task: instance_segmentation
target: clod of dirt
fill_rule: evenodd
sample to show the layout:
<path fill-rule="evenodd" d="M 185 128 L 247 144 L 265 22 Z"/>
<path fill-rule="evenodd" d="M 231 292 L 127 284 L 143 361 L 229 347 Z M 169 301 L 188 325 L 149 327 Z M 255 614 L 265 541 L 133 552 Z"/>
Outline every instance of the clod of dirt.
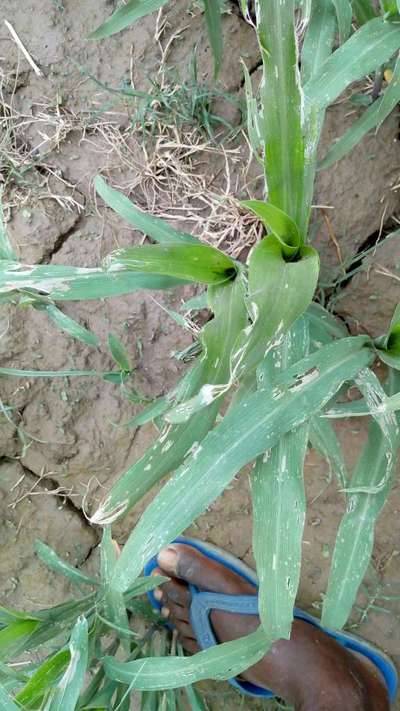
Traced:
<path fill-rule="evenodd" d="M 75 192 L 74 203 L 71 207 L 62 200 L 68 201 L 69 194 L 58 185 L 58 192 L 56 197 L 37 200 L 34 194 L 26 206 L 12 211 L 12 218 L 7 225 L 8 235 L 20 261 L 29 264 L 42 263 L 48 260 L 52 254 L 61 248 L 62 244 L 79 220 L 81 204 L 83 208 L 83 198 Z M 75 202 L 79 196 L 81 201 Z"/>
<path fill-rule="evenodd" d="M 351 257 L 370 234 L 379 230 L 383 223 L 400 208 L 398 187 L 400 172 L 400 143 L 398 139 L 398 117 L 395 111 L 386 120 L 377 132 L 371 132 L 346 156 L 327 170 L 321 170 L 317 175 L 314 205 L 326 207 L 325 212 L 340 248 L 342 259 Z M 328 108 L 319 153 L 322 158 L 334 140 L 345 132 L 355 120 L 358 112 L 346 101 Z M 316 208 L 315 217 L 322 223 L 314 244 L 321 252 L 322 266 L 328 268 L 339 265 L 337 249 L 322 218 L 320 211 Z"/>
<path fill-rule="evenodd" d="M 40 482 L 23 468 L 18 462 L 4 461 L 0 466 L 0 596 L 2 604 L 20 609 L 34 610 L 64 601 L 71 593 L 71 589 L 65 578 L 56 575 L 42 564 L 33 554 L 33 541 L 39 539 L 52 546 L 59 555 L 75 566 L 81 565 L 86 559 L 97 540 L 95 533 L 84 521 L 81 515 L 69 505 L 64 505 L 62 499 L 50 492 L 55 487 L 44 479 Z M 29 522 L 29 534 L 27 527 Z"/>
<path fill-rule="evenodd" d="M 395 309 L 400 300 L 400 236 L 390 239 L 385 240 L 377 245 L 375 250 L 364 259 L 361 270 L 355 275 L 348 286 L 342 291 L 337 300 L 335 306 L 336 311 L 345 318 L 353 332 L 367 333 L 376 338 L 386 332 Z"/>
<path fill-rule="evenodd" d="M 13 418 L 13 411 L 7 410 L 7 417 L 4 413 L 0 412 L 0 456 L 2 456 L 6 451 L 10 457 L 15 457 L 20 453 L 21 443 L 18 438 L 17 433 L 17 427 L 18 415 L 17 415 L 15 424 Z M 3 404 L 4 409 L 7 407 Z"/>
<path fill-rule="evenodd" d="M 33 439 L 23 458 L 23 463 L 37 475 L 42 471 L 52 471 L 52 478 L 63 486 L 73 486 L 80 503 L 90 481 L 93 495 L 100 486 L 109 487 L 116 477 L 143 453 L 157 433 L 152 424 L 138 432 L 123 425 L 141 409 L 124 396 L 119 386 L 94 376 L 87 378 L 23 380 L 18 390 L 16 379 L 6 379 L 2 385 L 2 398 L 6 404 L 11 402 L 23 410 L 22 427 Z M 63 310 L 99 336 L 102 345 L 95 349 L 70 338 L 57 329 L 42 312 L 10 309 L 10 328 L 0 343 L 1 363 L 11 367 L 91 370 L 103 373 L 115 369 L 107 343 L 108 332 L 116 333 L 123 340 L 134 366 L 134 372 L 126 384 L 126 391 L 137 390 L 148 398 L 156 397 L 168 391 L 182 372 L 181 362 L 170 358 L 171 352 L 185 349 L 193 340 L 189 332 L 179 329 L 159 304 L 178 310 L 182 300 L 193 296 L 194 290 L 187 286 L 178 294 L 137 292 L 133 295 L 97 302 L 63 304 Z M 71 236 L 57 255 L 57 261 L 70 263 L 74 261 L 90 262 L 89 251 L 96 259 L 97 243 Z M 73 258 L 66 257 L 72 248 Z"/>

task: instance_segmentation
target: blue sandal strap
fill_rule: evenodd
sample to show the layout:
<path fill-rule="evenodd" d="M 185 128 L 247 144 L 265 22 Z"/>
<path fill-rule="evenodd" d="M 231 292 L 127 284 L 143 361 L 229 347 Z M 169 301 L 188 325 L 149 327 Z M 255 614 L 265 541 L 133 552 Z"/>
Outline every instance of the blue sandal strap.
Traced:
<path fill-rule="evenodd" d="M 251 615 L 256 615 L 258 612 L 258 598 L 254 595 L 237 595 L 233 596 L 227 594 L 199 591 L 197 587 L 190 583 L 189 588 L 191 593 L 190 622 L 200 649 L 206 649 L 215 646 L 219 643 L 215 636 L 210 619 L 210 612 L 215 609 L 236 613 Z M 243 694 L 254 697 L 272 698 L 276 695 L 273 692 L 246 681 L 242 681 L 232 677 L 228 682 Z"/>
<path fill-rule="evenodd" d="M 190 621 L 199 645 L 203 649 L 213 646 L 217 643 L 210 621 L 210 612 L 216 609 L 234 613 L 256 615 L 258 612 L 258 600 L 256 596 L 252 595 L 240 595 L 234 596 L 225 594 L 206 592 L 200 592 L 195 586 L 190 585 L 191 598 L 190 615 Z"/>
<path fill-rule="evenodd" d="M 258 615 L 258 599 L 256 595 L 233 595 L 203 591 L 199 591 L 194 585 L 188 585 L 192 594 L 192 605 L 194 604 L 199 611 L 199 614 L 203 614 L 200 610 L 208 614 L 211 610 L 216 609 L 228 612 L 253 615 Z"/>

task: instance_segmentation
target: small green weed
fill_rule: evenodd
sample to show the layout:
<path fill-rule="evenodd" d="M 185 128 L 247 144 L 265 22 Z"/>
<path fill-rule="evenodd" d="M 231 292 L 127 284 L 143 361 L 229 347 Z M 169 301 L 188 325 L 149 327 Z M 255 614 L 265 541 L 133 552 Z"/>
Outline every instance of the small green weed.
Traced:
<path fill-rule="evenodd" d="M 149 91 L 138 91 L 132 88 L 128 81 L 124 81 L 117 87 L 108 86 L 81 68 L 82 75 L 87 76 L 103 90 L 113 96 L 132 102 L 135 107 L 131 120 L 131 128 L 142 133 L 144 139 L 166 128 L 193 128 L 206 135 L 210 139 L 230 139 L 242 130 L 246 108 L 242 100 L 233 94 L 199 82 L 197 72 L 197 61 L 194 53 L 190 62 L 189 78 L 185 80 L 180 79 L 178 71 L 165 68 L 154 77 L 149 79 L 151 85 Z M 224 113 L 235 114 L 235 123 L 223 117 Z M 102 108 L 96 110 L 96 117 L 102 112 Z M 109 109 L 110 105 L 106 102 L 105 106 Z"/>
<path fill-rule="evenodd" d="M 159 79 L 151 80 L 152 87 L 147 97 L 138 101 L 138 108 L 132 119 L 132 126 L 136 129 L 141 129 L 144 136 L 154 134 L 158 126 L 169 127 L 196 127 L 212 140 L 218 136 L 219 141 L 222 137 L 226 140 L 232 137 L 242 129 L 245 108 L 241 101 L 234 95 L 203 84 L 199 83 L 197 73 L 197 64 L 195 54 L 192 59 L 189 79 L 180 81 L 176 72 L 166 70 L 163 76 Z M 237 114 L 238 120 L 234 125 L 222 116 L 224 106 L 233 109 Z"/>

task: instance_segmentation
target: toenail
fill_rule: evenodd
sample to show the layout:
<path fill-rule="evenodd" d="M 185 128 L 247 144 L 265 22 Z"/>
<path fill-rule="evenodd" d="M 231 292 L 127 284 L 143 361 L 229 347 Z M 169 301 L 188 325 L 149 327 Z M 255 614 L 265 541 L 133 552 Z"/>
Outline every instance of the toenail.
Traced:
<path fill-rule="evenodd" d="M 163 597 L 163 593 L 161 589 L 159 588 L 155 588 L 153 593 L 156 600 L 161 601 L 162 597 Z"/>
<path fill-rule="evenodd" d="M 162 607 L 161 610 L 161 616 L 164 618 L 168 618 L 170 614 L 170 610 L 166 607 Z"/>
<path fill-rule="evenodd" d="M 176 550 L 173 546 L 168 546 L 160 551 L 158 555 L 158 561 L 161 567 L 166 570 L 171 570 L 175 572 L 177 567 L 178 554 Z"/>

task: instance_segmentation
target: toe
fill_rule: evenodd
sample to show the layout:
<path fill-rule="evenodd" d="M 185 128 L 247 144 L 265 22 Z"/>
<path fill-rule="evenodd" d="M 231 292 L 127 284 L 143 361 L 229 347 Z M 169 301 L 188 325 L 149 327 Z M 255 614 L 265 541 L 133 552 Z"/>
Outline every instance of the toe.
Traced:
<path fill-rule="evenodd" d="M 179 578 L 200 588 L 218 592 L 234 594 L 255 594 L 255 588 L 242 577 L 225 566 L 205 555 L 191 546 L 183 544 L 171 544 L 159 552 L 158 563 L 164 574 Z"/>
<path fill-rule="evenodd" d="M 191 595 L 187 586 L 187 585 L 182 582 L 175 579 L 164 585 L 162 589 L 168 600 L 180 605 L 188 607 L 190 606 Z"/>
<path fill-rule="evenodd" d="M 179 636 L 179 640 L 184 650 L 189 654 L 194 654 L 200 651 L 200 647 L 199 649 L 197 642 L 193 639 L 191 638 L 183 637 Z"/>
<path fill-rule="evenodd" d="M 156 558 L 161 569 L 169 574 L 174 576 L 178 575 L 178 550 L 181 546 L 173 545 L 169 545 L 161 550 Z"/>
<path fill-rule="evenodd" d="M 187 608 L 187 615 L 189 611 L 191 599 L 191 595 L 187 585 L 183 582 L 175 578 L 159 587 L 154 588 L 153 593 L 156 600 L 166 605 L 170 603 L 174 603 L 179 606 Z M 156 568 L 151 575 L 161 575 L 164 573 L 160 568 Z"/>
<path fill-rule="evenodd" d="M 170 618 L 172 623 L 176 620 L 185 622 L 189 625 L 189 609 L 182 606 L 176 604 L 168 600 L 165 600 L 164 604 L 170 611 Z"/>
<path fill-rule="evenodd" d="M 165 585 L 162 587 L 163 588 L 159 587 L 154 588 L 153 593 L 155 599 L 159 602 L 163 600 Z M 152 576 L 163 575 L 163 571 L 160 568 L 156 567 L 152 572 L 151 574 Z"/>
<path fill-rule="evenodd" d="M 173 620 L 171 616 L 171 621 L 174 625 L 178 633 L 179 638 L 181 639 L 185 638 L 195 640 L 194 636 L 193 631 L 189 623 L 182 620 L 177 619 Z"/>
<path fill-rule="evenodd" d="M 192 547 L 182 544 L 172 544 L 161 550 L 158 556 L 158 561 L 160 568 L 168 574 L 179 578 L 187 582 L 197 584 L 201 576 L 204 581 L 205 565 L 207 562 L 206 558 L 201 554 L 199 560 L 199 553 Z"/>

